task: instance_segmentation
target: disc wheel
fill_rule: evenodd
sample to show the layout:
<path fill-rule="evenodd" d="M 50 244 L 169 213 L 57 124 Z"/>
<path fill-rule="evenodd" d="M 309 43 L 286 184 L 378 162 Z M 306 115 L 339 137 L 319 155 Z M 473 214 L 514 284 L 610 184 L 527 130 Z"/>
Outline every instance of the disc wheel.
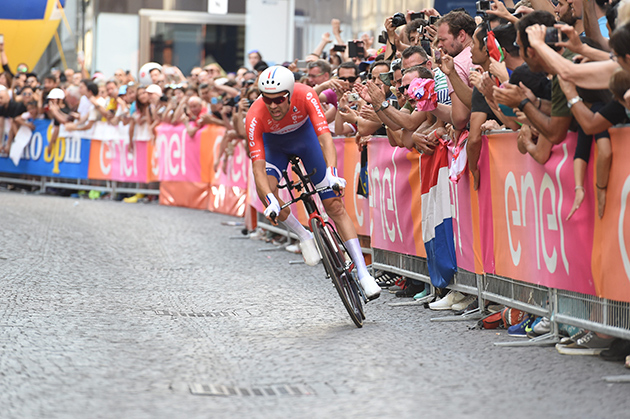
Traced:
<path fill-rule="evenodd" d="M 317 245 L 320 250 L 325 270 L 332 281 L 347 311 L 355 325 L 361 329 L 364 317 L 360 298 L 356 283 L 352 277 L 352 274 L 346 264 L 344 248 L 339 237 L 336 233 L 329 225 L 323 224 L 318 218 L 313 218 L 310 222 L 311 229 L 314 235 Z"/>

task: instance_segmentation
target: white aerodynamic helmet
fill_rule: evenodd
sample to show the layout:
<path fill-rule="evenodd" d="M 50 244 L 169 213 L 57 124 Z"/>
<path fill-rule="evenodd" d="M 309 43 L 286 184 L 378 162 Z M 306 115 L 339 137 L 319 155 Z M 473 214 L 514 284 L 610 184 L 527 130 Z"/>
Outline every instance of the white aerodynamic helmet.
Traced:
<path fill-rule="evenodd" d="M 295 79 L 293 73 L 288 68 L 281 66 L 271 66 L 263 71 L 259 76 L 258 87 L 262 93 L 279 93 L 284 91 L 288 91 L 290 97 L 292 94 L 294 89 Z"/>

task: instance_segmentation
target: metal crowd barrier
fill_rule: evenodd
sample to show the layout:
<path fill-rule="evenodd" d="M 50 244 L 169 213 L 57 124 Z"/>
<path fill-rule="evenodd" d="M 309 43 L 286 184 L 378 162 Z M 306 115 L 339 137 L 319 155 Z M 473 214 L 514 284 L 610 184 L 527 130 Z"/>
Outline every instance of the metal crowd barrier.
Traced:
<path fill-rule="evenodd" d="M 482 308 L 485 300 L 522 310 L 529 313 L 550 318 L 553 332 L 532 343 L 551 344 L 558 342 L 558 324 L 565 324 L 625 339 L 630 339 L 630 303 L 616 301 L 564 290 L 555 289 L 489 274 L 476 274 L 460 269 L 449 288 L 464 293 L 477 296 Z M 379 249 L 373 249 L 373 266 L 378 269 L 430 283 L 426 259 L 420 257 L 401 254 Z M 460 320 L 477 320 L 479 316 L 461 315 Z M 517 342 L 517 346 L 528 346 L 528 342 Z"/>

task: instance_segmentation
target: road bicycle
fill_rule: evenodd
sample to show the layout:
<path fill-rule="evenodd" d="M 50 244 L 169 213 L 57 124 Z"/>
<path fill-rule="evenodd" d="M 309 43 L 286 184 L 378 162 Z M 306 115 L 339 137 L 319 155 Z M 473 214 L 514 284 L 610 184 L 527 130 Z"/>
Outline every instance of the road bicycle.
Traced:
<path fill-rule="evenodd" d="M 362 304 L 368 301 L 354 271 L 354 264 L 338 233 L 331 223 L 324 220 L 313 197 L 320 192 L 331 190 L 329 186 L 316 188 L 311 179 L 315 173 L 315 169 L 310 174 L 306 174 L 300 163 L 300 158 L 293 155 L 290 159 L 291 168 L 299 180 L 293 181 L 289 178 L 287 171 L 283 171 L 284 184 L 278 186 L 278 188 L 286 188 L 290 196 L 291 200 L 282 205 L 281 210 L 302 200 L 309 217 L 309 226 L 314 236 L 317 249 L 320 253 L 327 276 L 331 279 L 351 319 L 358 328 L 362 327 L 365 316 Z M 272 213 L 270 218 L 275 219 L 276 214 Z M 294 192 L 300 193 L 295 197 Z"/>

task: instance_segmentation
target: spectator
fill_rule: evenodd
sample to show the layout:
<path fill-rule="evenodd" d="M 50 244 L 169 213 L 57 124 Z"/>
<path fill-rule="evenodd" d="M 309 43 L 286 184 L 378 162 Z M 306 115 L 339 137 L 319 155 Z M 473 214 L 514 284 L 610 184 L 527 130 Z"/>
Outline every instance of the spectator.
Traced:
<path fill-rule="evenodd" d="M 440 68 L 448 78 L 448 82 L 451 93 L 451 121 L 455 129 L 463 129 L 468 122 L 470 116 L 472 85 L 469 80 L 469 73 L 472 66 L 471 50 L 472 38 L 476 25 L 473 18 L 465 12 L 453 11 L 445 15 L 436 23 L 437 33 L 437 49 L 442 50 Z"/>

